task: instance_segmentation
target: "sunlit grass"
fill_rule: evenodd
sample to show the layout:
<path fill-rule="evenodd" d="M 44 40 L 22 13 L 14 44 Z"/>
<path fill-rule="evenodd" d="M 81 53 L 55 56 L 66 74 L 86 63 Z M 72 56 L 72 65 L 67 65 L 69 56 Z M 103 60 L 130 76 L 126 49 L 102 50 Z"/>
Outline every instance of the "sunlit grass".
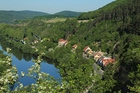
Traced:
<path fill-rule="evenodd" d="M 67 19 L 65 18 L 52 18 L 54 19 L 44 20 L 43 19 L 44 22 L 49 23 L 54 23 L 59 22 L 63 22 Z"/>

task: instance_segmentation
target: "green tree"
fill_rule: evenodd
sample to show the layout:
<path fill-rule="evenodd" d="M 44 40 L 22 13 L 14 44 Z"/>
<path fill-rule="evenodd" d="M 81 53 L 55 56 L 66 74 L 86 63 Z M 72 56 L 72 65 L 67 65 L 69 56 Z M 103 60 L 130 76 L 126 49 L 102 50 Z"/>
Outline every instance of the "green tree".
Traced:
<path fill-rule="evenodd" d="M 133 72 L 132 71 L 129 75 L 130 80 L 132 84 L 133 85 L 129 86 L 129 89 L 134 93 L 139 93 L 140 91 L 140 64 L 138 65 L 137 66 L 137 71 Z"/>

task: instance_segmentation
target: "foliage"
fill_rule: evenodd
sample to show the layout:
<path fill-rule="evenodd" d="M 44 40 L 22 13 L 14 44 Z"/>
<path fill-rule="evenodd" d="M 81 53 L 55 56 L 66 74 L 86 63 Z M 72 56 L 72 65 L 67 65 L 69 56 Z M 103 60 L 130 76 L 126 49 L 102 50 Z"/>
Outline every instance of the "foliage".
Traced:
<path fill-rule="evenodd" d="M 20 24 L 13 24 L 9 25 L 5 24 L 0 24 L 0 35 L 2 39 L 14 46 L 22 50 L 23 52 L 35 54 L 39 55 L 39 58 L 44 57 L 52 58 L 57 61 L 56 66 L 60 69 L 60 73 L 62 77 L 62 83 L 60 84 L 51 78 L 50 82 L 41 78 L 44 74 L 47 79 L 49 76 L 36 70 L 32 71 L 37 75 L 41 75 L 41 77 L 36 77 L 37 79 L 39 78 L 40 82 L 36 85 L 36 84 L 20 89 L 23 93 L 26 88 L 29 92 L 29 89 L 35 90 L 36 87 L 38 87 L 41 92 L 48 90 L 47 92 L 59 92 L 77 93 L 84 92 L 87 90 L 90 92 L 102 93 L 115 92 L 120 92 L 124 93 L 129 92 L 139 92 L 139 74 L 140 43 L 140 38 L 139 34 L 140 30 L 140 20 L 139 22 L 140 16 L 140 0 L 117 0 L 113 2 L 98 10 L 85 13 L 81 14 L 78 19 L 74 18 L 68 18 L 64 21 L 51 23 L 48 23 L 40 19 L 32 20 L 24 22 Z M 115 58 L 116 62 L 114 65 L 110 65 L 106 66 L 104 72 L 103 76 L 99 76 L 94 73 L 93 64 L 93 58 L 89 59 L 82 58 L 82 51 L 85 46 L 89 46 L 93 51 L 97 51 L 101 50 L 113 58 Z M 69 42 L 66 46 L 58 47 L 58 40 L 62 38 L 65 39 Z M 79 45 L 75 52 L 71 52 L 72 46 L 75 44 Z M 37 62 L 33 68 L 39 68 L 39 64 L 41 61 Z M 78 20 L 89 20 L 86 22 L 81 22 Z"/>
<path fill-rule="evenodd" d="M 67 17 L 76 17 L 80 15 L 82 13 L 80 12 L 67 11 L 62 11 L 54 14 L 55 15 L 59 15 Z"/>
<path fill-rule="evenodd" d="M 21 20 L 29 18 L 34 18 L 32 17 L 38 16 L 49 15 L 46 13 L 41 12 L 29 11 L 7 11 L 1 10 L 0 13 L 0 23 L 14 23 L 15 21 L 19 22 L 16 20 Z"/>
<path fill-rule="evenodd" d="M 9 65 L 8 66 L 6 61 L 8 60 L 6 59 L 6 55 L 3 54 L 3 51 L 0 51 L 0 76 L 2 76 L 2 73 L 9 68 Z M 9 64 L 9 63 L 8 63 Z"/>
<path fill-rule="evenodd" d="M 140 65 L 137 66 L 137 71 L 133 72 L 132 71 L 129 75 L 129 78 L 131 78 L 131 83 L 132 81 L 133 86 L 130 87 L 129 85 L 129 87 L 131 91 L 136 93 L 140 92 L 140 82 L 139 84 L 140 78 Z"/>
<path fill-rule="evenodd" d="M 68 55 L 68 53 L 64 55 L 60 60 L 59 66 L 58 67 L 60 71 L 60 73 L 62 77 L 62 82 L 63 80 L 66 81 L 68 84 L 69 88 L 65 89 L 68 90 L 66 91 L 71 93 L 75 92 L 79 93 L 83 91 L 92 84 L 94 79 L 94 75 L 93 71 L 94 71 L 92 67 L 93 61 L 87 60 L 83 58 L 79 57 L 81 58 L 76 57 L 76 55 L 74 54 L 69 53 Z"/>

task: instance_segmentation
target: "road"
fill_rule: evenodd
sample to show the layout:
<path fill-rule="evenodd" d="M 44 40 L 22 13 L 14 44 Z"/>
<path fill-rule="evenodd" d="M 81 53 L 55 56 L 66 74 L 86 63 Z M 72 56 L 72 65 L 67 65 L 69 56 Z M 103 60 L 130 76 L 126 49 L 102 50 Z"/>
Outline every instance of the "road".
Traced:
<path fill-rule="evenodd" d="M 93 65 L 93 66 L 95 73 L 101 75 L 102 76 L 104 72 L 95 62 Z"/>

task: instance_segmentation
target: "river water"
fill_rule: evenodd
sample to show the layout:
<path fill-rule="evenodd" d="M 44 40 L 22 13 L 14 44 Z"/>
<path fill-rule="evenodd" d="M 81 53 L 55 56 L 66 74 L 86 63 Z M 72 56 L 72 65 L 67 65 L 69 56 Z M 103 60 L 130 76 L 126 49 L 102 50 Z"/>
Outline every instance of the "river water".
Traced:
<path fill-rule="evenodd" d="M 31 56 L 31 55 L 24 54 L 17 52 L 17 54 L 13 53 L 12 56 L 12 65 L 16 67 L 18 71 L 18 75 L 21 76 L 21 71 L 26 72 L 24 73 L 28 73 L 28 69 L 33 65 L 35 64 L 35 63 L 31 61 L 35 59 L 32 57 Z M 41 71 L 49 74 L 55 78 L 56 79 L 60 79 L 61 77 L 59 73 L 59 69 L 58 69 L 52 64 L 45 62 L 47 61 L 42 61 L 40 65 L 41 65 Z M 36 82 L 34 79 L 27 76 L 20 78 L 19 81 L 21 83 L 25 86 L 29 85 Z M 0 44 L 0 50 L 4 51 L 5 54 L 7 54 L 6 50 L 5 52 L 5 47 L 4 49 Z M 15 83 L 15 85 L 13 86 L 14 88 L 19 85 Z M 19 56 L 21 57 L 16 57 Z"/>

